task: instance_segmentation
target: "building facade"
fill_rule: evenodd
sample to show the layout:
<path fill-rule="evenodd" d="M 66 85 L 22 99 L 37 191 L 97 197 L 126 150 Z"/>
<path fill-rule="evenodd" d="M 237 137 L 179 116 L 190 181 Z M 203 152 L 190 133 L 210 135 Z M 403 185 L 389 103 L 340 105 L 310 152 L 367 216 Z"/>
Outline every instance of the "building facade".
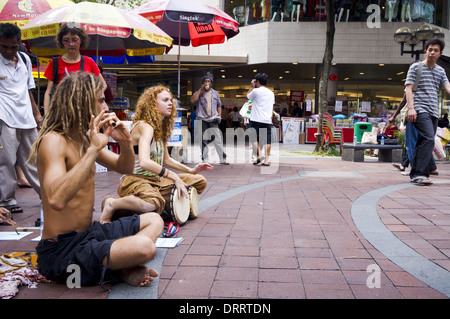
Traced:
<path fill-rule="evenodd" d="M 269 87 L 276 93 L 277 109 L 286 106 L 292 108 L 292 92 L 301 92 L 303 103 L 309 102 L 312 106 L 311 112 L 316 113 L 317 89 L 325 46 L 326 28 L 324 0 L 305 1 L 237 0 L 204 0 L 225 11 L 240 23 L 240 33 L 222 44 L 196 47 L 181 47 L 181 104 L 189 109 L 189 97 L 200 85 L 200 79 L 207 72 L 213 73 L 214 86 L 219 92 L 224 105 L 240 107 L 245 101 L 250 82 L 257 71 L 269 74 Z M 410 17 L 400 1 L 354 1 L 335 1 L 336 32 L 334 42 L 332 76 L 329 87 L 329 98 L 330 110 L 334 112 L 333 103 L 337 100 L 342 101 L 342 113 L 347 114 L 361 111 L 361 103 L 366 100 L 372 103 L 372 113 L 384 113 L 395 108 L 403 96 L 404 82 L 409 65 L 417 59 L 415 55 L 400 53 L 400 45 L 394 41 L 394 35 L 399 28 L 407 27 L 413 32 L 426 23 L 432 28 L 439 27 L 445 38 L 450 39 L 449 2 L 441 0 L 409 0 Z M 166 81 L 172 88 L 176 83 L 176 71 L 154 74 L 151 81 L 156 82 Z M 173 48 L 169 54 L 155 57 L 157 63 L 175 63 L 179 48 Z M 449 71 L 450 46 L 446 46 L 440 64 Z M 144 79 L 135 78 L 133 84 L 140 91 L 149 84 L 148 77 Z M 422 49 L 420 42 L 414 49 Z M 410 47 L 405 43 L 405 50 Z"/>

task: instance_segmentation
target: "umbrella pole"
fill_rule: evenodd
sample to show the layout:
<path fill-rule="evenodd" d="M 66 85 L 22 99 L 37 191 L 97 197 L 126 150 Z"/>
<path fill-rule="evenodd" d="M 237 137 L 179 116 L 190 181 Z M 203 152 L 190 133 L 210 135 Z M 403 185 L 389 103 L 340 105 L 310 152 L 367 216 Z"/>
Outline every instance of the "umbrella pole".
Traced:
<path fill-rule="evenodd" d="M 38 88 L 37 101 L 38 109 L 40 110 L 40 81 L 40 70 L 39 59 L 38 57 L 37 62 L 38 79 Z"/>
<path fill-rule="evenodd" d="M 99 36 L 97 33 L 96 38 L 96 63 L 98 66 L 99 60 Z"/>
<path fill-rule="evenodd" d="M 178 22 L 179 25 L 178 26 L 179 35 L 178 40 L 178 100 L 180 100 L 180 56 L 181 38 L 181 22 Z"/>

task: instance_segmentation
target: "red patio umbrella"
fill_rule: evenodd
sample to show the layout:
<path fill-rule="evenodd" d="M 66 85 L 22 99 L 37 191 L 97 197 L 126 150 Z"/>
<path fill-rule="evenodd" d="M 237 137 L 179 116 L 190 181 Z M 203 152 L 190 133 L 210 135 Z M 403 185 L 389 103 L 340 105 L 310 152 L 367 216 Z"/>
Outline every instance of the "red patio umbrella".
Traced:
<path fill-rule="evenodd" d="M 57 7 L 74 4 L 69 0 L 0 0 L 0 23 L 11 23 L 16 25 L 21 28 L 33 19 L 45 12 Z M 40 103 L 40 66 L 38 60 L 36 67 L 38 74 L 38 79 L 37 92 L 38 90 L 37 100 L 38 106 Z"/>
<path fill-rule="evenodd" d="M 13 23 L 21 28 L 31 20 L 35 18 L 41 14 L 59 6 L 70 5 L 75 3 L 69 0 L 0 0 L 0 23 Z"/>
<path fill-rule="evenodd" d="M 197 46 L 223 43 L 226 38 L 230 39 L 239 33 L 238 22 L 221 10 L 198 0 L 150 0 L 132 11 L 137 13 L 154 23 L 173 38 L 173 44 L 179 45 L 178 60 L 178 99 L 180 96 L 180 46 Z"/>

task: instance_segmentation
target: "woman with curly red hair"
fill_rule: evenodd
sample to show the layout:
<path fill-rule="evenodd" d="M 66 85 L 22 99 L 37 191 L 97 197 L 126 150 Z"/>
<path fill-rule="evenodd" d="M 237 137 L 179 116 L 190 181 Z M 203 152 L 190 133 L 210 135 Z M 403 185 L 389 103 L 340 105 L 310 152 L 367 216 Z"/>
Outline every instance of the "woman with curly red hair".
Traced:
<path fill-rule="evenodd" d="M 118 190 L 118 198 L 124 198 L 131 195 L 155 206 L 154 210 L 161 215 L 166 205 L 166 196 L 175 186 L 179 195 L 188 197 L 187 186 L 195 187 L 198 193 L 203 192 L 206 187 L 206 179 L 197 173 L 207 170 L 212 170 L 212 166 L 206 163 L 201 163 L 191 168 L 171 158 L 167 148 L 167 143 L 171 135 L 174 124 L 176 109 L 173 103 L 173 97 L 168 88 L 160 85 L 146 89 L 137 102 L 135 116 L 130 131 L 135 154 L 135 166 L 133 174 L 123 175 Z M 114 213 L 112 208 L 102 213 L 107 220 Z M 178 174 L 168 168 L 183 172 L 183 174 Z M 104 207 L 109 204 L 107 199 Z"/>

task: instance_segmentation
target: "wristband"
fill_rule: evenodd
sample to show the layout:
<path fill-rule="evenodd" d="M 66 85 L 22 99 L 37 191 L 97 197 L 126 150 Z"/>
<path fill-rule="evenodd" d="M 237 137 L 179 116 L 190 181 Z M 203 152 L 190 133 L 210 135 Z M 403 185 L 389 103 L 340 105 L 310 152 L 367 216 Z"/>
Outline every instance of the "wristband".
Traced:
<path fill-rule="evenodd" d="M 162 168 L 159 174 L 158 175 L 159 177 L 163 177 L 166 170 L 165 166 L 162 166 Z"/>

